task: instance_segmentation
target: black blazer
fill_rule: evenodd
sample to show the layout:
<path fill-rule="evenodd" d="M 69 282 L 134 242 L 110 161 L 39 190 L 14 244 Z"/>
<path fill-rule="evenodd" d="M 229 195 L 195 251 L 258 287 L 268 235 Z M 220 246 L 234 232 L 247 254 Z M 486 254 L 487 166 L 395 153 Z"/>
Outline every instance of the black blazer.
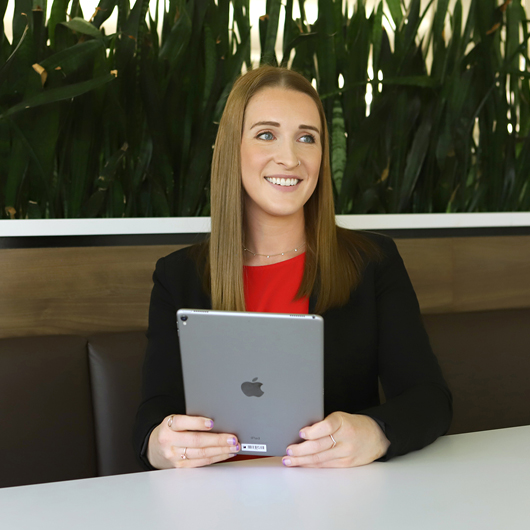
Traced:
<path fill-rule="evenodd" d="M 416 296 L 395 243 L 389 238 L 378 234 L 364 233 L 384 251 L 382 260 L 368 263 L 359 286 L 351 295 L 347 305 L 323 313 L 325 328 L 325 415 L 338 411 L 368 415 L 384 425 L 386 435 L 391 444 L 384 460 L 424 447 L 448 431 L 452 417 L 452 398 L 431 348 L 421 317 Z M 169 414 L 186 414 L 175 312 L 181 307 L 211 309 L 211 299 L 203 290 L 196 263 L 189 256 L 187 247 L 157 261 L 149 313 L 148 345 L 143 372 L 143 400 L 138 409 L 133 440 L 137 454 L 148 469 L 152 469 L 145 456 L 148 434 Z M 379 377 L 387 400 L 380 405 L 378 388 Z M 308 312 L 314 312 L 316 298 L 311 296 Z"/>

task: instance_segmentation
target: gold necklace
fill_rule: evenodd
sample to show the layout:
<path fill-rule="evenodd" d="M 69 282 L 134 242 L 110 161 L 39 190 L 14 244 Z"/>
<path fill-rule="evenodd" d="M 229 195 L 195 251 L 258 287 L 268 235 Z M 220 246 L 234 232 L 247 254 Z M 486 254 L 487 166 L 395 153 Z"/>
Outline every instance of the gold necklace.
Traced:
<path fill-rule="evenodd" d="M 287 253 L 294 252 L 298 252 L 298 250 L 302 248 L 307 244 L 304 242 L 296 248 L 276 254 L 263 254 L 255 253 L 243 246 L 243 250 L 248 252 L 252 254 L 254 256 L 260 256 L 268 258 L 285 255 Z"/>

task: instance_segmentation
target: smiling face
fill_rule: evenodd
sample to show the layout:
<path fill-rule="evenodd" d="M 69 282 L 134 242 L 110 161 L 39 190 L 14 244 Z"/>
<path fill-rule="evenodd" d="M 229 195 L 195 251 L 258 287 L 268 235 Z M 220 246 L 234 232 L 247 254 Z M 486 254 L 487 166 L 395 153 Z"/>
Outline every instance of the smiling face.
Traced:
<path fill-rule="evenodd" d="M 303 206 L 312 195 L 317 185 L 322 157 L 321 124 L 318 109 L 311 97 L 301 92 L 282 88 L 269 88 L 263 89 L 253 96 L 246 107 L 241 144 L 241 162 L 242 182 L 245 193 L 245 215 L 259 218 L 303 216 Z"/>

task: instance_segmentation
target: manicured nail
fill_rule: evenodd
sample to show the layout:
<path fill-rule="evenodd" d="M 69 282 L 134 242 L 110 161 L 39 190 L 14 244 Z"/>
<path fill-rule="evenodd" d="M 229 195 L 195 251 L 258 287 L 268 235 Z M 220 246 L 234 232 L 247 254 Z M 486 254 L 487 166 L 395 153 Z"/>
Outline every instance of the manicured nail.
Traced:
<path fill-rule="evenodd" d="M 235 454 L 230 454 L 226 456 L 229 458 L 231 458 L 238 455 Z"/>
<path fill-rule="evenodd" d="M 230 445 L 236 445 L 237 443 L 236 438 L 234 437 L 230 438 L 228 438 L 227 443 Z"/>
<path fill-rule="evenodd" d="M 233 452 L 239 452 L 240 450 L 240 446 L 238 443 L 238 445 L 234 447 L 230 447 L 230 451 Z"/>
<path fill-rule="evenodd" d="M 299 432 L 299 437 L 303 439 L 307 438 L 306 437 L 306 434 L 302 431 Z"/>
<path fill-rule="evenodd" d="M 291 449 L 287 449 L 286 454 L 290 456 L 294 455 L 293 454 Z"/>
<path fill-rule="evenodd" d="M 205 422 L 205 426 L 208 428 L 213 428 L 213 421 L 211 420 L 206 420 Z"/>
<path fill-rule="evenodd" d="M 290 466 L 291 464 L 291 460 L 286 458 L 282 459 L 282 462 L 284 466 Z"/>

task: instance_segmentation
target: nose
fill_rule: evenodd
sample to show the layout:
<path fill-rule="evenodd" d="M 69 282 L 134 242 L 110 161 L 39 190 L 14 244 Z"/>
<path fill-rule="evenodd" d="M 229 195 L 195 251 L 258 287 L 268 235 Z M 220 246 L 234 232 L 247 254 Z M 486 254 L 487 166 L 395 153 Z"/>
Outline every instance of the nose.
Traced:
<path fill-rule="evenodd" d="M 296 146 L 291 142 L 287 141 L 278 144 L 278 149 L 275 155 L 274 159 L 276 163 L 283 166 L 287 169 L 293 169 L 299 165 L 300 165 L 299 159 L 296 152 Z"/>

